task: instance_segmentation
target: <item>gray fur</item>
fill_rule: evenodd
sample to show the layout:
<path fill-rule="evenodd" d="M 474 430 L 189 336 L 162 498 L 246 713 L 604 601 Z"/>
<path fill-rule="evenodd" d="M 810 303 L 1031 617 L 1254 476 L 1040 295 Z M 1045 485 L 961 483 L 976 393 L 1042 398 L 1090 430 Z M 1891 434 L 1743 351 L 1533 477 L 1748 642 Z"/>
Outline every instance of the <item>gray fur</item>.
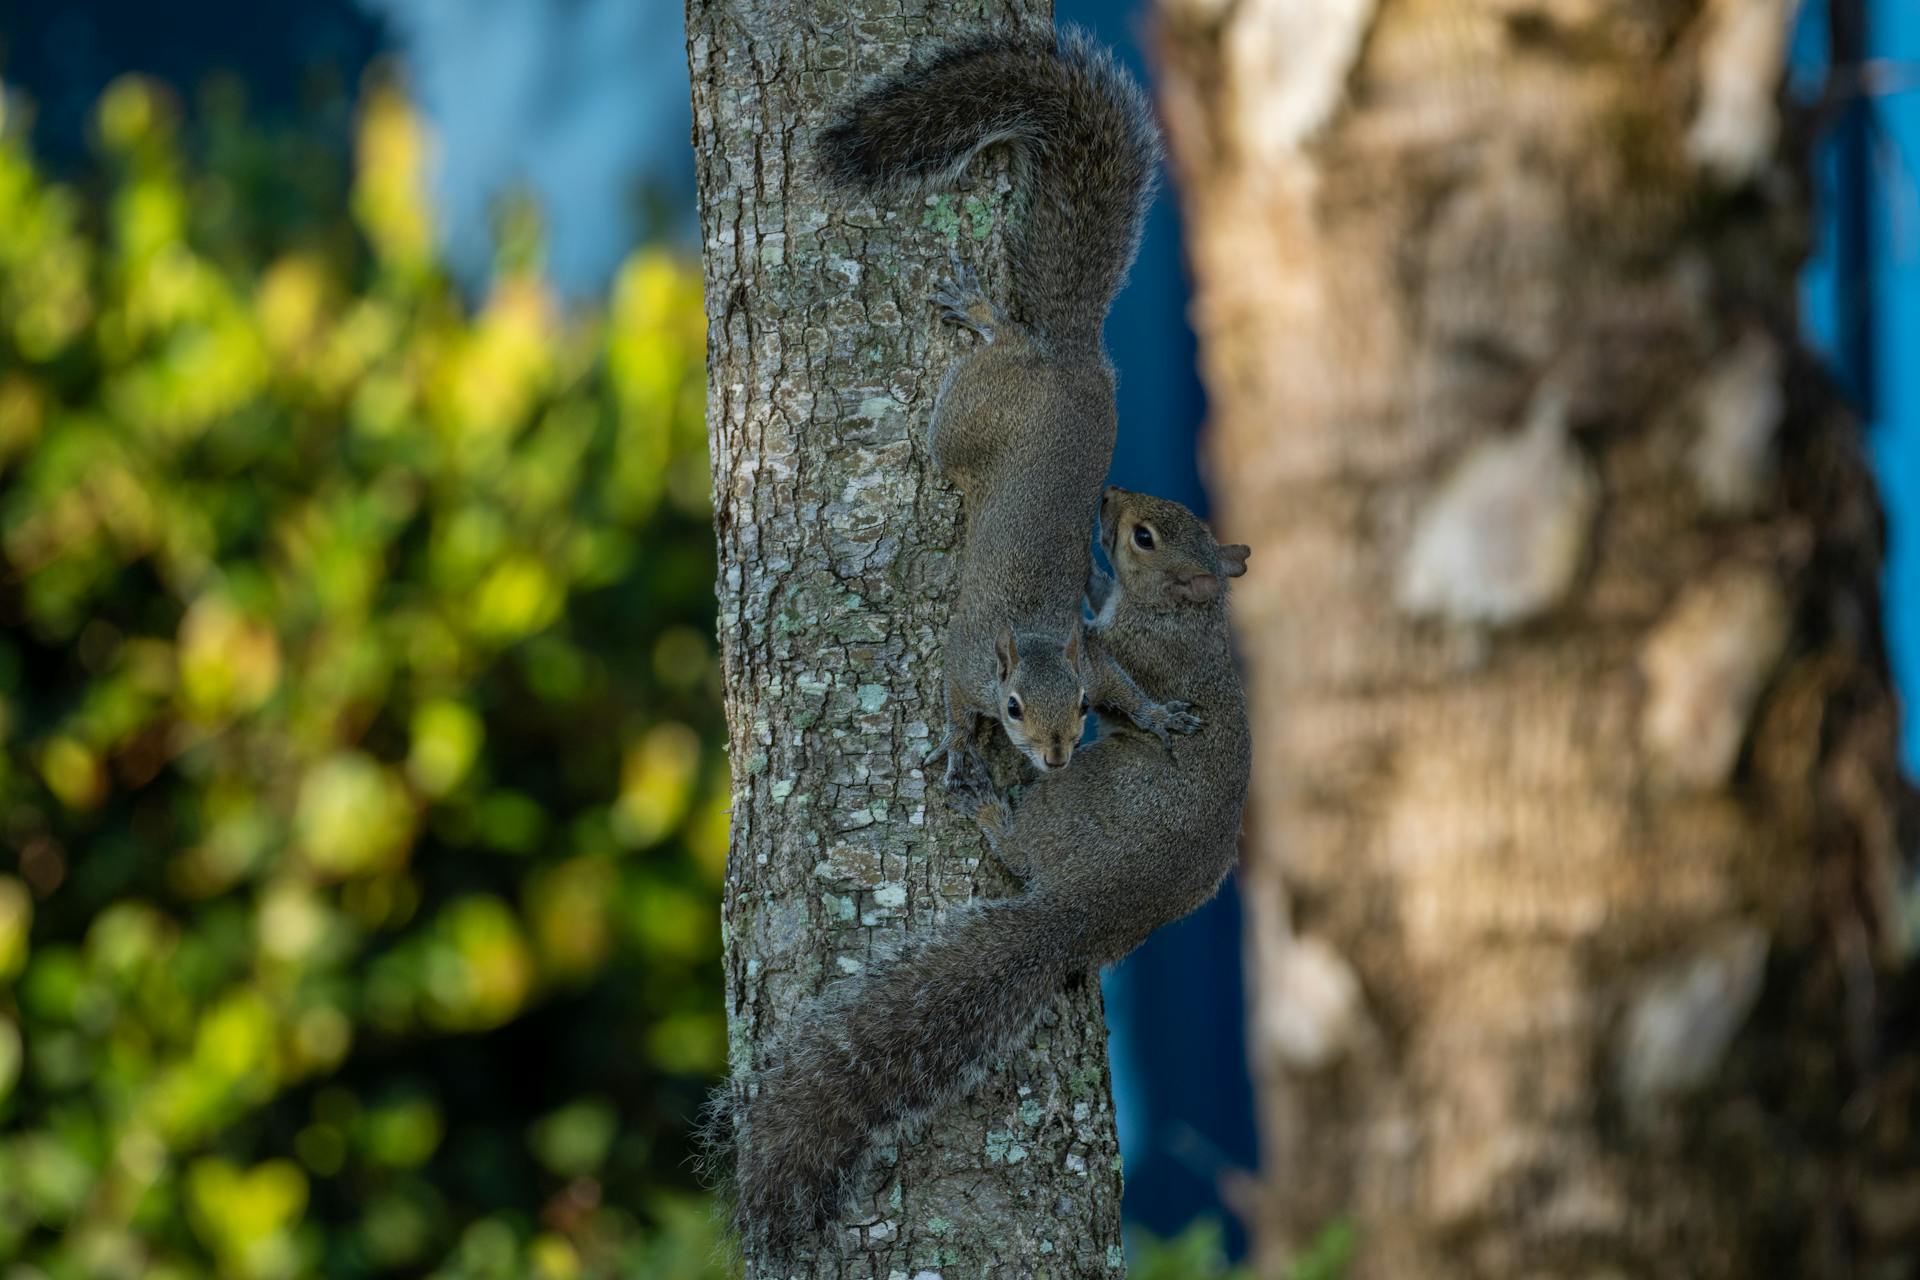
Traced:
<path fill-rule="evenodd" d="M 980 721 L 999 720 L 1010 742 L 1043 774 L 1065 767 L 1080 736 L 1091 687 L 1127 689 L 1087 666 L 1071 644 L 1090 556 L 1084 527 L 1110 463 L 1116 430 L 1113 372 L 1100 342 L 1100 326 L 1134 256 L 1159 157 L 1159 135 L 1146 96 L 1106 51 L 1083 35 L 1044 30 L 993 36 L 950 49 L 860 96 L 820 140 L 820 163 L 836 182 L 872 191 L 912 190 L 953 180 L 979 150 L 1002 141 L 1013 145 L 1027 208 L 1010 244 L 1014 299 L 1005 315 L 967 277 L 947 284 L 933 297 L 947 320 L 977 333 L 983 341 L 943 381 L 928 437 L 938 471 L 965 494 L 967 523 L 961 583 L 946 648 L 947 731 L 940 745 L 949 789 L 972 790 L 991 782 L 974 743 Z M 1179 712 L 1136 697 L 1121 704 L 1160 734 L 1183 725 Z M 1011 632 L 1020 658 L 1010 669 L 996 658 L 998 641 Z"/>
<path fill-rule="evenodd" d="M 1179 505 L 1115 489 L 1102 502 L 1103 526 L 1119 575 L 1108 602 L 1112 623 L 1085 640 L 1120 661 L 1151 699 L 1194 699 L 1207 718 L 1188 735 L 1164 743 L 1119 716 L 1073 767 L 1039 782 L 1012 813 L 997 797 L 982 804 L 978 815 L 998 858 L 1026 884 L 1016 897 L 961 907 L 927 933 L 913 935 L 792 1017 L 763 1063 L 721 1097 L 712 1140 L 736 1139 L 736 1223 L 780 1259 L 829 1221 L 864 1175 L 875 1145 L 976 1087 L 995 1061 L 1024 1046 L 1037 1020 L 1067 984 L 1123 957 L 1158 927 L 1191 912 L 1211 896 L 1235 860 L 1250 765 L 1250 737 L 1228 629 L 1226 578 L 1244 570 L 1245 548 L 1220 549 L 1203 523 Z M 1153 555 L 1136 555 L 1114 540 L 1138 519 L 1151 519 L 1160 537 Z"/>
<path fill-rule="evenodd" d="M 965 278 L 934 295 L 946 318 L 983 340 L 943 381 L 928 439 L 935 466 L 965 494 L 964 562 L 946 652 L 948 785 L 989 783 L 973 747 L 977 721 L 995 717 L 1043 775 L 1016 816 L 994 795 L 978 810 L 998 855 L 1033 881 L 1014 899 L 970 904 L 927 933 L 910 937 L 789 1019 L 759 1066 L 715 1102 L 709 1148 L 735 1150 L 736 1224 L 777 1260 L 829 1221 L 867 1168 L 875 1145 L 975 1087 L 995 1060 L 1023 1045 L 1045 1008 L 1069 983 L 1122 956 L 1160 923 L 1188 912 L 1214 890 L 1233 855 L 1248 764 L 1244 712 L 1226 633 L 1224 590 L 1200 600 L 1189 585 L 1125 563 L 1103 632 L 1082 634 L 1081 606 L 1092 563 L 1086 522 L 1099 501 L 1115 438 L 1114 379 L 1099 330 L 1136 248 L 1158 158 L 1158 137 L 1145 96 L 1105 53 L 1082 37 L 1029 33 L 959 46 L 862 96 L 821 140 L 821 163 L 841 183 L 879 192 L 952 181 L 981 148 L 1005 141 L 1015 148 L 1027 212 L 1011 243 L 1014 306 L 1004 315 Z M 1091 702 L 1115 728 L 1080 765 L 1065 769 Z M 1191 558 L 1219 568 L 1217 548 L 1202 523 L 1184 514 Z M 1206 698 L 1204 727 L 1181 699 Z M 1165 599 L 1134 598 L 1135 584 L 1148 584 Z"/>
<path fill-rule="evenodd" d="M 1028 207 L 1012 243 L 1014 318 L 1051 347 L 1098 348 L 1101 323 L 1135 256 L 1162 149 L 1147 95 L 1103 47 L 1082 32 L 1039 30 L 987 37 L 955 47 L 861 95 L 819 141 L 819 158 L 824 171 L 840 185 L 876 192 L 912 192 L 951 184 L 980 150 L 1003 142 L 1013 146 Z"/>

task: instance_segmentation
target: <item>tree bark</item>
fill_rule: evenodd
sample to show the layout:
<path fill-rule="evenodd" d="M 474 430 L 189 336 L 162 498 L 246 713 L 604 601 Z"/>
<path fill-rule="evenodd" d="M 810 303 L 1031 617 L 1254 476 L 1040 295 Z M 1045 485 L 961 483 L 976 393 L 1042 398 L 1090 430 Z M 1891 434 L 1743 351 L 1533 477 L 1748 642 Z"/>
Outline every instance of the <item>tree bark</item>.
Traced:
<path fill-rule="evenodd" d="M 1248 870 L 1265 1181 L 1256 1209 L 1264 1257 L 1274 1265 L 1342 1216 L 1357 1226 L 1356 1277 L 1906 1275 L 1920 1240 L 1909 1048 L 1886 1034 L 1912 1007 L 1899 885 L 1907 798 L 1896 770 L 1894 702 L 1879 634 L 1880 519 L 1854 424 L 1795 340 L 1795 275 L 1807 239 L 1808 193 L 1774 126 L 1788 7 L 1774 0 L 1611 4 L 1510 0 L 1160 0 L 1165 109 L 1190 232 L 1204 369 L 1214 413 L 1207 455 L 1222 535 L 1255 546 L 1254 571 L 1235 592 L 1259 736 Z"/>
<path fill-rule="evenodd" d="M 874 940 L 893 930 L 926 928 L 971 894 L 1008 892 L 972 827 L 955 820 L 921 766 L 943 721 L 940 677 L 958 528 L 958 498 L 933 478 L 923 436 L 934 393 L 959 344 L 939 328 L 927 298 L 955 250 L 996 280 L 1007 175 L 991 174 L 969 190 L 901 208 L 825 190 L 809 158 L 815 133 L 855 88 L 940 44 L 1023 17 L 1046 21 L 1044 4 L 717 3 L 692 0 L 687 19 L 709 326 L 708 413 L 720 571 L 717 589 L 734 789 L 724 917 L 731 1056 L 736 1073 L 753 1065 L 789 1007 L 864 965 Z M 1120 1272 L 1118 1163 L 1098 987 L 1089 981 L 1061 1000 L 1025 1052 L 996 1072 L 978 1094 L 884 1157 L 875 1197 L 825 1243 L 808 1276 L 1107 1276 Z M 748 1276 L 773 1274 L 749 1257 Z"/>

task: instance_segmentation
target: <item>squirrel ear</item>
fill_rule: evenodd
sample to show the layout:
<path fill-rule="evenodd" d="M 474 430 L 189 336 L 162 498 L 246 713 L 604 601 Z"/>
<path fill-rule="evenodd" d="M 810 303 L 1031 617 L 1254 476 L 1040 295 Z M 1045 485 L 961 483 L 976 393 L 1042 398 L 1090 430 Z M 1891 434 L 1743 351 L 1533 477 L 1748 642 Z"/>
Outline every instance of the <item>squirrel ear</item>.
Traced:
<path fill-rule="evenodd" d="M 1230 544 L 1219 547 L 1218 552 L 1221 559 L 1225 575 L 1229 577 L 1237 577 L 1245 574 L 1251 547 L 1243 544 Z"/>
<path fill-rule="evenodd" d="M 1218 597 L 1221 590 L 1221 579 L 1212 573 L 1195 573 L 1176 579 L 1170 589 L 1169 594 L 1174 600 L 1195 603 L 1206 603 Z"/>
<path fill-rule="evenodd" d="M 1065 646 L 1064 655 L 1069 666 L 1078 666 L 1081 655 L 1081 645 L 1083 633 L 1083 624 L 1081 619 L 1076 618 Z"/>
<path fill-rule="evenodd" d="M 1001 626 L 996 638 L 996 652 L 999 678 L 1002 682 L 1009 678 L 1018 661 L 1017 643 L 1010 627 Z"/>

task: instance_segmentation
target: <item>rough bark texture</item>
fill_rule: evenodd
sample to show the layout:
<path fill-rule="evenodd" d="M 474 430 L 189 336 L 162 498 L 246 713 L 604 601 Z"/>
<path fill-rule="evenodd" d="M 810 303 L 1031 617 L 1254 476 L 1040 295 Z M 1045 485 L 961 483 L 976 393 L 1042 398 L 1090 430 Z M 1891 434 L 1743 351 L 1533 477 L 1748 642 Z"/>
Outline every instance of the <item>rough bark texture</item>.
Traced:
<path fill-rule="evenodd" d="M 1249 875 L 1266 1189 L 1255 1206 L 1266 1256 L 1275 1262 L 1342 1215 L 1359 1227 L 1355 1277 L 1912 1275 L 1920 1239 L 1900 813 L 1893 700 L 1879 634 L 1880 517 L 1854 425 L 1794 342 L 1795 271 L 1805 246 L 1807 197 L 1772 128 L 1786 10 L 1770 0 L 1485 0 L 1161 0 L 1164 105 L 1192 242 L 1201 348 L 1215 417 L 1208 452 L 1222 534 L 1255 546 L 1254 571 L 1235 595 L 1259 726 Z"/>
<path fill-rule="evenodd" d="M 788 1009 L 838 977 L 859 972 L 878 936 L 931 925 L 946 906 L 1008 890 L 972 829 L 953 818 L 921 766 L 942 723 L 939 673 L 954 571 L 958 500 L 932 477 L 923 434 L 938 380 L 960 348 L 926 301 L 956 249 L 992 283 L 999 272 L 1005 173 L 912 207 L 882 205 L 824 190 L 809 155 L 815 133 L 854 88 L 951 38 L 1045 12 L 1042 5 L 693 2 L 687 16 L 709 323 L 708 414 L 721 568 L 718 595 L 734 782 L 732 839 L 724 911 L 732 1056 L 736 1069 L 752 1064 Z M 1098 986 L 1085 983 L 1048 1015 L 1029 1050 L 1004 1066 L 972 1101 L 889 1153 L 873 1202 L 850 1219 L 804 1275 L 824 1277 L 1110 1276 L 1119 1273 L 1119 1177 Z M 749 1276 L 772 1274 L 750 1257 Z"/>

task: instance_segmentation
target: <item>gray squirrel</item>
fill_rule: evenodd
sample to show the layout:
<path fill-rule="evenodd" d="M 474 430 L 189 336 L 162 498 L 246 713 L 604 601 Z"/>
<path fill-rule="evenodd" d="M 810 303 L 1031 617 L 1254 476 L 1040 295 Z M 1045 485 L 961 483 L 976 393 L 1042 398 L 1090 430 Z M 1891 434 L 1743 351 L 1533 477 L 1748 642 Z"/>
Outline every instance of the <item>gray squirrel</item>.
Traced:
<path fill-rule="evenodd" d="M 1128 669 L 1149 698 L 1192 700 L 1206 715 L 1195 732 L 1163 742 L 1122 716 L 1102 719 L 1103 734 L 1069 769 L 1041 779 L 1013 810 L 997 794 L 980 801 L 977 816 L 994 854 L 1024 886 L 1016 896 L 961 905 L 928 930 L 909 935 L 789 1019 L 758 1068 L 721 1096 L 712 1141 L 736 1138 L 735 1225 L 778 1261 L 831 1220 L 864 1176 L 874 1147 L 976 1087 L 997 1060 L 1021 1048 L 1044 1011 L 1069 984 L 1121 959 L 1162 925 L 1185 916 L 1212 896 L 1236 859 L 1252 746 L 1228 625 L 1226 579 L 1246 572 L 1247 547 L 1218 545 L 1204 522 L 1177 503 L 1114 488 L 1100 504 L 1101 539 L 1117 573 L 1113 583 L 1091 574 L 1103 611 L 1085 639 Z"/>
<path fill-rule="evenodd" d="M 928 432 L 936 470 L 963 492 L 966 524 L 960 582 L 945 649 L 947 728 L 932 758 L 946 757 L 945 785 L 966 793 L 990 782 L 974 741 L 979 721 L 995 718 L 1041 776 L 1067 766 L 1095 701 L 1160 737 L 1193 730 L 1194 720 L 1180 701 L 1153 702 L 1108 661 L 1101 670 L 1082 645 L 1081 602 L 1091 560 L 1085 528 L 1111 461 L 1116 432 L 1115 378 L 1101 341 L 1101 325 L 1134 257 L 1160 154 L 1159 134 L 1143 91 L 1106 51 L 1082 35 L 1037 29 L 957 45 L 857 98 L 820 140 L 821 168 L 839 186 L 879 193 L 913 192 L 949 184 L 987 145 L 1011 143 L 1026 209 L 1010 237 L 1012 306 L 1003 314 L 962 271 L 934 295 L 946 320 L 974 331 L 982 342 L 946 374 Z"/>
<path fill-rule="evenodd" d="M 712 1155 L 732 1147 L 735 1226 L 776 1262 L 833 1218 L 867 1169 L 875 1146 L 973 1089 L 998 1059 L 1018 1049 L 1061 991 L 1127 954 L 1159 926 L 1189 913 L 1213 894 L 1235 858 L 1251 758 L 1245 704 L 1229 640 L 1226 579 L 1245 572 L 1246 547 L 1221 547 L 1201 520 L 1178 504 L 1101 486 L 1115 439 L 1114 376 L 1100 340 L 1100 325 L 1134 255 L 1160 149 L 1145 95 L 1105 52 L 1081 36 L 1030 30 L 956 46 L 859 97 L 821 140 L 822 167 L 838 184 L 878 192 L 924 189 L 954 179 L 984 146 L 1011 143 L 1025 211 L 1009 237 L 1014 296 L 1003 314 L 962 274 L 934 296 L 947 320 L 974 330 L 982 341 L 946 376 L 928 440 L 937 469 L 963 492 L 967 524 L 962 574 L 946 651 L 948 789 L 978 819 L 994 854 L 1023 885 L 1012 898 L 972 902 L 882 949 L 859 976 L 840 981 L 786 1018 L 759 1063 L 717 1096 L 706 1137 Z M 973 742 L 978 721 L 995 716 L 1041 775 L 1015 809 L 993 788 Z M 1085 529 L 1097 505 L 1100 535 L 1118 577 L 1096 574 Z M 1088 711 L 1099 713 L 1101 736 L 1068 767 Z M 1099 617 L 1080 621 L 1089 594 Z"/>

